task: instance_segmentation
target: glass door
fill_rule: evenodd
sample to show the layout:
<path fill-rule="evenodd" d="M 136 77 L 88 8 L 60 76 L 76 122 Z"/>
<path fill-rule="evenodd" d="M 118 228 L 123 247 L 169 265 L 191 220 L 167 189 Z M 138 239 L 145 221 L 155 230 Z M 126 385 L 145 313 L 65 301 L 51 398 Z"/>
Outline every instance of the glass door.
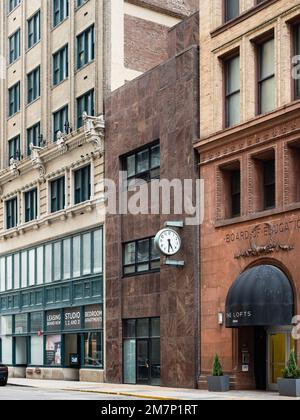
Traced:
<path fill-rule="evenodd" d="M 278 379 L 282 378 L 282 373 L 285 368 L 287 364 L 290 353 L 294 345 L 290 332 L 273 332 L 269 333 L 268 342 L 268 349 L 269 361 L 268 365 L 269 373 L 268 375 L 269 379 L 269 390 L 278 391 Z"/>
<path fill-rule="evenodd" d="M 149 349 L 149 341 L 148 339 L 146 340 L 137 340 L 137 383 L 140 384 L 149 384 L 150 380 L 150 370 Z"/>

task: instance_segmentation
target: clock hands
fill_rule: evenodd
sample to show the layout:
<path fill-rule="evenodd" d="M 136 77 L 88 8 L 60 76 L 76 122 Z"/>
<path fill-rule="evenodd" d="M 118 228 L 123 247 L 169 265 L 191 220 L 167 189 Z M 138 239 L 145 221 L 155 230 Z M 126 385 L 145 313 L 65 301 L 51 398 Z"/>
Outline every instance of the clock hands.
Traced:
<path fill-rule="evenodd" d="M 171 252 L 169 251 L 173 252 L 174 251 L 171 241 L 171 239 L 168 239 L 168 252 Z"/>

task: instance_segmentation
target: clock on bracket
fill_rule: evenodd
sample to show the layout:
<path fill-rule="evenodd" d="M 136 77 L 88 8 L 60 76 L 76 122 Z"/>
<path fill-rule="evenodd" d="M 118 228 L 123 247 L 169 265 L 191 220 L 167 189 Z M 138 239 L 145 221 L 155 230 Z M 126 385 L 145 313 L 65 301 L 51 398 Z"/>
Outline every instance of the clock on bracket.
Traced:
<path fill-rule="evenodd" d="M 181 249 L 182 243 L 181 238 L 177 231 L 174 230 L 174 229 L 166 228 L 158 232 L 155 238 L 155 245 L 158 250 L 165 256 L 171 257 L 172 256 L 176 255 Z"/>

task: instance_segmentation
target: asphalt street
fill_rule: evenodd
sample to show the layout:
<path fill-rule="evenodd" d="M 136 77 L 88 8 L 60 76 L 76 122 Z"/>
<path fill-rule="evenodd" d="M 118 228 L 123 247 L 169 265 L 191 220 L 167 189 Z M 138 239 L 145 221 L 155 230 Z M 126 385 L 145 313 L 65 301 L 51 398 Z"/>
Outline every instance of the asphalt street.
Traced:
<path fill-rule="evenodd" d="M 49 390 L 25 387 L 11 386 L 5 387 L 0 387 L 0 400 L 28 400 L 30 401 L 39 400 L 90 400 L 95 401 L 112 400 L 126 400 L 133 401 L 137 399 L 129 397 L 111 396 L 98 394 L 94 393 L 90 393 L 69 391 Z"/>

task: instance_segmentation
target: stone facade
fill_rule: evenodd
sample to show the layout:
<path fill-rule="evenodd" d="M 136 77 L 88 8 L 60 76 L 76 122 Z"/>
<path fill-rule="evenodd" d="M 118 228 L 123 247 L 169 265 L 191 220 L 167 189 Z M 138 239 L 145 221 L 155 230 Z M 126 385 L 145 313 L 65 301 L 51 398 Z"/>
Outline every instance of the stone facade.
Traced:
<path fill-rule="evenodd" d="M 131 241 L 154 236 L 164 225 L 168 219 L 177 220 L 176 216 L 146 215 L 107 215 L 106 222 L 106 306 L 107 328 L 107 358 L 106 381 L 116 383 L 123 383 L 123 320 L 159 317 L 161 324 L 161 385 L 166 386 L 195 388 L 197 376 L 197 335 L 199 330 L 197 324 L 198 268 L 198 227 L 185 227 L 182 231 L 184 247 L 178 258 L 185 260 L 186 266 L 182 269 L 167 267 L 161 263 L 160 272 L 123 278 L 122 255 L 122 244 Z M 160 139 L 161 157 L 160 175 L 162 179 L 195 179 L 197 174 L 197 164 L 192 145 L 199 135 L 198 84 L 198 47 L 185 44 L 186 50 L 171 55 L 169 60 L 113 93 L 106 101 L 107 136 L 105 165 L 106 175 L 119 183 L 119 172 L 122 168 L 122 156 Z M 182 40 L 173 37 L 172 53 Z M 197 30 L 192 39 L 197 41 L 198 26 Z"/>
<path fill-rule="evenodd" d="M 251 2 L 241 2 L 243 15 L 222 26 L 221 1 L 203 1 L 203 11 L 200 15 L 201 68 L 200 73 L 201 94 L 200 99 L 201 138 L 196 147 L 200 155 L 200 177 L 206 182 L 205 219 L 201 229 L 201 365 L 202 375 L 198 383 L 201 388 L 206 387 L 206 376 L 210 373 L 214 357 L 217 352 L 222 360 L 224 370 L 230 375 L 232 387 L 239 389 L 255 389 L 257 385 L 257 353 L 254 327 L 227 329 L 219 318 L 220 314 L 226 317 L 226 299 L 230 288 L 239 275 L 250 267 L 268 264 L 280 268 L 288 278 L 294 291 L 295 315 L 299 310 L 299 291 L 300 283 L 298 257 L 299 247 L 299 214 L 298 148 L 300 107 L 298 101 L 294 101 L 291 75 L 292 41 L 292 22 L 300 14 L 299 1 L 268 1 L 256 6 Z M 276 50 L 276 109 L 269 114 L 258 116 L 256 112 L 257 98 L 255 52 L 251 40 L 255 39 L 274 29 Z M 240 48 L 241 68 L 241 124 L 228 129 L 224 129 L 223 73 L 222 57 Z M 261 195 L 262 176 L 258 169 L 258 160 L 265 158 L 271 153 L 276 163 L 276 204 L 274 209 L 262 212 Z M 225 171 L 238 166 L 241 172 L 241 216 L 232 220 L 227 213 L 229 197 Z M 267 369 L 266 379 L 270 381 L 270 361 L 271 353 L 269 340 L 267 353 L 262 370 Z M 248 356 L 246 362 L 242 359 L 245 352 Z M 299 347 L 296 342 L 296 349 L 299 359 Z"/>

